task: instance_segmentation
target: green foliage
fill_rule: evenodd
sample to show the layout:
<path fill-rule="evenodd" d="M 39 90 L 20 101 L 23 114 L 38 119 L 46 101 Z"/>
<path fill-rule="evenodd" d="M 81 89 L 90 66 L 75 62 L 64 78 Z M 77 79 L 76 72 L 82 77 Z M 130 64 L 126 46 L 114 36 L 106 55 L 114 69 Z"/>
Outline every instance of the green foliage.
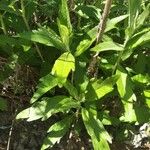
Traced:
<path fill-rule="evenodd" d="M 150 6 L 149 2 L 138 0 L 131 0 L 120 2 L 114 1 L 107 21 L 102 40 L 96 46 L 96 40 L 99 30 L 99 22 L 101 18 L 103 9 L 103 1 L 91 1 L 87 6 L 84 1 L 51 0 L 45 1 L 39 1 L 35 0 L 21 1 L 14 0 L 10 1 L 2 0 L 0 3 L 0 55 L 8 60 L 2 67 L 0 77 L 0 85 L 13 74 L 18 65 L 28 65 L 35 68 L 40 73 L 39 78 L 39 82 L 33 95 L 30 101 L 31 106 L 22 111 L 17 115 L 16 119 L 27 119 L 27 121 L 31 121 L 39 119 L 43 121 L 54 115 L 60 114 L 61 120 L 53 124 L 47 132 L 48 134 L 43 143 L 42 150 L 52 147 L 61 140 L 64 135 L 71 130 L 74 130 L 76 125 L 85 129 L 91 138 L 94 150 L 101 150 L 99 149 L 110 150 L 108 142 L 111 143 L 112 139 L 106 129 L 106 126 L 124 126 L 144 123 L 149 121 L 150 111 L 150 62 L 149 58 L 150 26 L 149 28 Z M 90 77 L 88 73 L 91 59 L 95 53 L 99 53 L 99 57 L 98 61 L 93 63 L 92 70 L 97 71 L 96 76 Z M 6 109 L 6 104 L 4 99 L 0 98 L 0 108 L 2 111 Z M 82 120 L 85 127 L 79 125 L 77 120 Z M 111 110 L 117 109 L 115 113 Z"/>

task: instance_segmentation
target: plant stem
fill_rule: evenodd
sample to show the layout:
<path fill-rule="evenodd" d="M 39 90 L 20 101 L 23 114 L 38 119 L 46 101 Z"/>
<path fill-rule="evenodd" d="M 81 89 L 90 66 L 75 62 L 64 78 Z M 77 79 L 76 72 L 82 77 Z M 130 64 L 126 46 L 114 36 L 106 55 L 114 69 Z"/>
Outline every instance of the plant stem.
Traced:
<path fill-rule="evenodd" d="M 2 28 L 3 31 L 5 35 L 7 35 L 7 31 L 5 25 L 3 18 L 3 17 L 0 13 L 0 20 Z"/>
<path fill-rule="evenodd" d="M 107 18 L 109 14 L 112 2 L 112 0 L 106 0 L 106 2 L 102 16 L 100 19 L 98 32 L 96 40 L 96 45 L 100 43 L 102 41 L 102 37 L 105 29 L 106 27 Z M 97 52 L 96 54 L 98 57 L 99 53 L 99 52 Z"/>
<path fill-rule="evenodd" d="M 104 31 L 106 27 L 107 18 L 109 14 L 112 2 L 112 0 L 106 0 L 106 1 L 103 13 L 101 18 L 100 18 L 98 31 L 96 41 L 96 45 L 100 43 L 102 41 L 102 37 L 104 33 Z M 89 62 L 88 73 L 90 76 L 94 76 L 95 72 L 97 75 L 96 70 L 98 70 L 97 66 L 98 62 L 98 58 L 99 52 L 95 52 L 97 53 L 93 55 L 90 64 Z"/>
<path fill-rule="evenodd" d="M 24 0 L 21 0 L 21 5 L 22 13 L 22 17 L 24 21 L 28 31 L 30 31 L 30 27 L 26 18 L 25 6 L 24 5 Z M 38 54 L 43 62 L 44 62 L 44 60 L 39 48 L 37 44 L 34 42 L 35 47 Z"/>

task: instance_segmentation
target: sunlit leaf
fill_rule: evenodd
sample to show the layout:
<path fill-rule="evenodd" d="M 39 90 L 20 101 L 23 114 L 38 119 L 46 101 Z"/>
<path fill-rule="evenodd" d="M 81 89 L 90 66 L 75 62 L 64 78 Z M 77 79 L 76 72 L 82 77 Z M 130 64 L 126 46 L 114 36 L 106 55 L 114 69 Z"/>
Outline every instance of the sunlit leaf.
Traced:
<path fill-rule="evenodd" d="M 37 89 L 33 96 L 31 100 L 31 103 L 33 103 L 40 98 L 40 97 L 51 89 L 55 87 L 56 85 L 57 87 L 58 82 L 56 78 L 57 77 L 55 77 L 50 74 L 49 74 L 45 76 L 40 79 L 40 83 L 38 84 Z"/>
<path fill-rule="evenodd" d="M 105 32 L 107 32 L 115 28 L 116 28 L 116 24 L 120 22 L 128 17 L 128 15 L 123 15 L 109 20 L 108 19 L 106 26 Z"/>
<path fill-rule="evenodd" d="M 70 51 L 69 50 L 69 46 L 70 34 L 68 28 L 64 25 L 61 24 L 59 20 L 60 19 L 57 20 L 58 24 L 57 22 L 58 26 L 60 35 L 63 42 L 66 46 L 66 50 Z"/>
<path fill-rule="evenodd" d="M 52 69 L 52 74 L 56 76 L 57 78 L 58 76 L 58 79 L 59 83 L 63 83 L 61 84 L 65 83 L 68 76 L 71 70 L 74 71 L 75 69 L 75 59 L 73 55 L 69 52 L 65 52 L 67 53 L 64 53 L 56 60 L 54 65 Z"/>
<path fill-rule="evenodd" d="M 83 39 L 79 44 L 77 47 L 75 54 L 75 56 L 79 56 L 80 55 L 84 52 L 91 46 L 94 41 L 95 41 L 98 30 L 98 27 L 97 26 L 91 29 L 91 30 L 87 32 L 87 35 L 86 33 Z"/>
<path fill-rule="evenodd" d="M 136 28 L 136 22 L 141 8 L 141 4 L 142 0 L 135 0 L 137 1 L 133 0 L 128 0 L 129 15 L 128 26 L 128 28 L 126 34 L 127 32 L 127 37 L 130 37 L 134 32 Z"/>
<path fill-rule="evenodd" d="M 106 51 L 122 51 L 123 50 L 123 46 L 119 44 L 112 41 L 105 41 L 107 42 L 103 42 L 99 44 L 92 48 L 91 47 L 91 51 L 101 52 Z"/>
<path fill-rule="evenodd" d="M 71 117 L 67 117 L 62 120 L 57 122 L 50 127 L 47 132 L 48 132 L 48 134 L 46 138 L 44 140 L 41 150 L 44 150 L 48 148 L 48 147 L 52 147 L 55 143 L 59 143 L 60 140 L 65 134 L 69 129 L 72 119 Z"/>
<path fill-rule="evenodd" d="M 144 90 L 145 101 L 146 105 L 150 108 L 150 90 Z"/>
<path fill-rule="evenodd" d="M 67 4 L 67 0 L 62 0 L 60 1 L 59 12 L 59 16 L 60 24 L 65 26 L 68 28 L 70 35 L 72 32 L 72 25 L 71 24 L 69 12 Z"/>
<path fill-rule="evenodd" d="M 136 47 L 141 46 L 146 43 L 150 41 L 150 33 L 149 29 L 150 31 L 149 27 L 148 29 L 146 29 L 141 32 L 137 34 L 131 38 L 130 39 L 127 43 L 125 47 L 125 49 L 123 53 L 122 58 L 124 60 L 128 58 L 133 52 Z"/>
<path fill-rule="evenodd" d="M 142 13 L 138 16 L 136 24 L 136 28 L 137 28 L 143 25 L 145 21 L 149 16 L 150 12 L 150 4 L 149 4 Z"/>
<path fill-rule="evenodd" d="M 69 97 L 63 96 L 57 96 L 53 97 L 46 97 L 42 98 L 42 101 L 40 102 L 36 102 L 30 107 L 24 110 L 17 115 L 16 119 L 20 119 L 27 118 L 27 121 L 31 121 L 36 120 L 42 118 L 42 120 L 46 120 L 47 119 L 52 115 L 59 112 L 64 112 L 71 109 L 71 108 L 75 108 L 79 107 L 79 103 L 73 99 Z"/>
<path fill-rule="evenodd" d="M 120 75 L 120 77 L 117 82 L 117 88 L 121 98 L 121 100 L 123 104 L 124 110 L 124 115 L 119 119 L 122 121 L 129 122 L 133 122 L 137 121 L 137 120 L 134 108 L 133 107 L 133 102 L 136 101 L 136 97 L 132 90 L 133 86 L 128 76 L 128 75 L 124 69 L 120 67 L 117 71 L 116 74 Z"/>
<path fill-rule="evenodd" d="M 94 150 L 98 150 L 102 149 L 106 150 L 110 150 L 109 146 L 107 142 L 108 140 L 111 144 L 112 140 L 111 138 L 105 129 L 101 121 L 93 114 L 92 113 L 91 111 L 87 110 L 84 108 L 82 108 L 82 115 L 83 121 L 87 131 L 90 136 L 92 140 L 92 145 L 93 143 Z"/>
<path fill-rule="evenodd" d="M 139 74 L 134 76 L 133 75 L 132 80 L 143 84 L 150 84 L 150 77 L 147 73 L 146 75 Z"/>
<path fill-rule="evenodd" d="M 101 98 L 110 92 L 113 91 L 114 88 L 113 87 L 115 83 L 116 83 L 119 78 L 119 76 L 118 75 L 114 75 L 114 76 L 108 78 L 103 81 L 99 80 L 97 80 L 93 82 L 92 81 L 90 85 L 89 83 L 89 86 L 87 90 L 88 90 L 87 95 L 86 95 L 88 100 L 91 101 L 96 100 Z"/>

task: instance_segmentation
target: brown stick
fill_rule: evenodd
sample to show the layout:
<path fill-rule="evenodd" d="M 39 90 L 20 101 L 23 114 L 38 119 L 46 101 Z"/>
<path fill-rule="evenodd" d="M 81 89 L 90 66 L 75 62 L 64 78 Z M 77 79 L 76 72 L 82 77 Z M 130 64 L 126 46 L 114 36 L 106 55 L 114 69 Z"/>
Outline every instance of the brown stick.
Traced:
<path fill-rule="evenodd" d="M 100 19 L 98 32 L 96 40 L 96 45 L 100 43 L 102 40 L 103 35 L 106 27 L 107 18 L 109 14 L 112 2 L 112 0 L 106 0 L 106 1 L 103 13 L 101 18 Z M 91 62 L 89 64 L 88 70 L 88 74 L 91 76 L 95 76 L 95 75 L 98 71 L 97 67 L 98 59 L 99 52 L 96 52 L 96 54 L 92 56 Z"/>
<path fill-rule="evenodd" d="M 106 2 L 102 16 L 100 19 L 99 28 L 98 35 L 97 33 L 96 45 L 100 42 L 101 42 L 104 31 L 106 27 L 107 18 L 109 14 L 112 2 L 112 0 L 106 0 Z"/>

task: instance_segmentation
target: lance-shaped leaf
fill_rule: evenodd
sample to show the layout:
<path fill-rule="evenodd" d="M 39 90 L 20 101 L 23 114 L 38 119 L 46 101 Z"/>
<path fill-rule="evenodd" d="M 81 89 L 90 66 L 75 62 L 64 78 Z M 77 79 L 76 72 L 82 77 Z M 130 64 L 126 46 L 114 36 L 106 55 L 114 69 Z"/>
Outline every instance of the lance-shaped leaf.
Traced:
<path fill-rule="evenodd" d="M 114 88 L 113 87 L 115 83 L 116 83 L 119 78 L 119 76 L 118 75 L 114 75 L 114 76 L 108 78 L 103 81 L 99 80 L 97 80 L 93 82 L 90 83 L 87 90 L 88 90 L 87 95 L 86 93 L 86 97 L 88 101 L 92 101 L 97 100 L 101 98 L 110 92 L 113 91 Z"/>
<path fill-rule="evenodd" d="M 119 44 L 112 41 L 105 41 L 107 42 L 103 42 L 99 44 L 92 48 L 91 47 L 91 51 L 101 52 L 106 51 L 113 51 L 111 50 L 116 51 L 122 51 L 124 49 L 122 45 Z"/>
<path fill-rule="evenodd" d="M 68 81 L 67 80 L 64 84 L 64 86 L 68 91 L 71 96 L 77 100 L 78 98 L 78 92 L 76 88 Z"/>
<path fill-rule="evenodd" d="M 107 32 L 115 28 L 116 28 L 116 24 L 120 22 L 128 17 L 128 15 L 124 15 L 114 18 L 111 19 L 107 21 L 105 32 Z"/>
<path fill-rule="evenodd" d="M 40 97 L 51 89 L 55 87 L 56 85 L 57 87 L 58 82 L 56 78 L 57 77 L 55 77 L 50 74 L 49 74 L 45 76 L 40 79 L 40 83 L 37 85 L 37 89 L 32 98 L 31 99 L 31 103 L 33 103 L 40 98 Z"/>
<path fill-rule="evenodd" d="M 87 32 L 87 35 L 86 33 L 83 39 L 79 44 L 77 47 L 75 54 L 75 56 L 79 56 L 80 55 L 88 49 L 92 44 L 95 40 L 96 38 L 96 36 L 98 32 L 98 26 L 95 27 L 91 29 L 91 30 Z"/>
<path fill-rule="evenodd" d="M 145 20 L 149 17 L 150 11 L 150 4 L 148 4 L 148 5 L 142 13 L 138 16 L 136 24 L 136 28 L 138 28 L 144 24 Z"/>
<path fill-rule="evenodd" d="M 142 0 L 135 0 L 137 1 L 132 0 L 128 0 L 129 15 L 128 26 L 127 32 L 126 32 L 128 37 L 129 37 L 134 33 L 136 26 L 136 22 L 141 8 L 141 4 Z"/>
<path fill-rule="evenodd" d="M 82 108 L 82 118 L 87 131 L 90 136 L 91 136 L 92 142 L 94 149 L 95 150 L 102 150 L 100 149 L 106 150 L 110 150 L 109 146 L 107 142 L 108 140 L 111 144 L 112 140 L 111 138 L 105 129 L 102 123 L 96 116 L 97 115 L 92 114 L 92 112 L 88 110 L 87 110 L 84 108 Z"/>
<path fill-rule="evenodd" d="M 36 102 L 30 107 L 24 110 L 18 114 L 16 118 L 19 119 L 28 118 L 27 121 L 31 121 L 36 120 L 42 118 L 42 120 L 46 120 L 47 119 L 52 115 L 59 112 L 64 112 L 70 110 L 71 108 L 75 108 L 80 107 L 79 103 L 73 99 L 69 97 L 65 96 L 57 96 L 53 97 L 46 97 L 42 98 L 42 101 L 40 102 Z"/>
<path fill-rule="evenodd" d="M 74 71 L 75 69 L 75 59 L 73 55 L 69 52 L 65 52 L 67 53 L 64 53 L 56 60 L 54 65 L 52 69 L 52 74 L 56 76 L 57 78 L 58 76 L 58 82 L 61 84 L 65 83 L 68 76 L 71 70 Z"/>
<path fill-rule="evenodd" d="M 116 73 L 116 74 L 120 75 L 120 77 L 117 82 L 117 85 L 118 91 L 120 95 L 124 108 L 124 114 L 120 119 L 123 121 L 128 122 L 132 122 L 136 121 L 136 116 L 135 111 L 133 107 L 133 102 L 136 101 L 136 97 L 134 93 L 133 94 L 132 86 L 133 86 L 126 72 L 123 68 L 119 67 Z"/>
<path fill-rule="evenodd" d="M 67 0 L 62 0 L 60 1 L 59 12 L 59 18 L 60 24 L 61 24 L 67 27 L 69 31 L 70 35 L 72 31 L 72 27 L 70 19 L 69 12 L 67 4 Z"/>
<path fill-rule="evenodd" d="M 43 28 L 41 28 L 37 30 L 33 30 L 32 32 L 28 32 L 20 33 L 18 36 L 21 38 L 26 39 L 31 41 L 36 42 L 49 46 L 55 47 L 61 50 L 66 50 L 66 48 L 62 41 L 61 40 L 61 39 L 53 30 L 49 28 L 50 29 Z"/>
<path fill-rule="evenodd" d="M 122 60 L 124 60 L 128 58 L 134 51 L 135 48 L 139 46 L 141 46 L 146 43 L 150 41 L 150 29 L 144 29 L 143 31 L 135 35 L 131 38 L 130 39 L 127 43 L 125 47 L 125 49 L 122 56 Z"/>
<path fill-rule="evenodd" d="M 66 47 L 66 50 L 69 51 L 70 35 L 69 30 L 66 26 L 61 24 L 58 18 L 57 22 L 59 30 L 60 35 L 62 40 Z"/>
<path fill-rule="evenodd" d="M 41 150 L 44 150 L 48 148 L 48 147 L 52 148 L 55 143 L 59 143 L 61 138 L 65 135 L 67 131 L 68 131 L 72 121 L 72 118 L 71 117 L 67 117 L 62 120 L 58 122 L 57 122 L 50 127 L 47 132 L 48 132 L 48 134 L 46 138 L 44 140 Z"/>

